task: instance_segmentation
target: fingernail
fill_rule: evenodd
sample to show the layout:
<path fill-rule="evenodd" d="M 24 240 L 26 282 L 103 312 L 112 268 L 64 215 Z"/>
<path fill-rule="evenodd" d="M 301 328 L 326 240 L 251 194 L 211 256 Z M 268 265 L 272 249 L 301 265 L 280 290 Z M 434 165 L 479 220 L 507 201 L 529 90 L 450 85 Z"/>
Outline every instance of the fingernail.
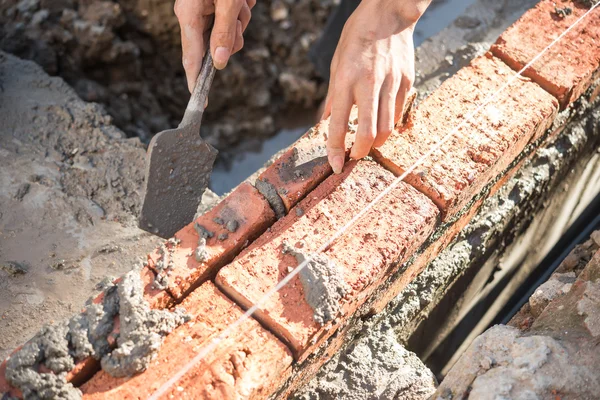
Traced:
<path fill-rule="evenodd" d="M 214 57 L 214 61 L 215 67 L 219 69 L 223 69 L 227 64 L 228 60 L 230 56 L 230 50 L 224 47 L 218 47 L 215 51 Z"/>
<path fill-rule="evenodd" d="M 344 164 L 344 159 L 343 157 L 338 155 L 339 156 L 333 156 L 331 159 L 330 163 L 335 174 L 340 174 L 342 171 Z"/>

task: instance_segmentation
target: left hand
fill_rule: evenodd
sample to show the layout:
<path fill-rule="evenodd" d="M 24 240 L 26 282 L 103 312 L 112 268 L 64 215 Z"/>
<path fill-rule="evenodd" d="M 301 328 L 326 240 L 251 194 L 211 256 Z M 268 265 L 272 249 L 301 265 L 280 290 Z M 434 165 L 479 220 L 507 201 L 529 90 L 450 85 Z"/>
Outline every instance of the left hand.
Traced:
<path fill-rule="evenodd" d="M 327 144 L 328 159 L 335 173 L 341 173 L 345 158 L 345 140 L 350 112 L 355 103 L 358 107 L 358 129 L 355 142 L 351 150 L 350 157 L 357 160 L 368 155 L 371 148 L 381 146 L 388 138 L 402 113 L 407 96 L 414 82 L 414 55 L 413 32 L 416 22 L 430 1 L 416 0 L 403 2 L 405 8 L 391 12 L 385 7 L 397 7 L 398 0 L 361 1 L 361 3 L 345 24 L 341 37 L 332 60 L 330 83 L 322 119 L 331 116 Z"/>

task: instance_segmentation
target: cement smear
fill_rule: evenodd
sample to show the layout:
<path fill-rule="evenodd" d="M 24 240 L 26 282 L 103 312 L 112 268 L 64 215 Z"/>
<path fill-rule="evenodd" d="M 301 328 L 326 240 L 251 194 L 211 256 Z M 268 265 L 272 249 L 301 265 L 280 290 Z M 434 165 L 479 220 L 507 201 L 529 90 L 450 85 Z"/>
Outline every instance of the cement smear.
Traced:
<path fill-rule="evenodd" d="M 325 144 L 308 148 L 300 148 L 294 147 L 292 151 L 292 157 L 288 163 L 283 163 L 282 167 L 279 171 L 279 176 L 284 182 L 288 182 L 302 179 L 306 179 L 312 175 L 312 172 L 315 167 L 327 163 L 327 157 Z M 310 132 L 315 128 L 311 128 Z"/>
<path fill-rule="evenodd" d="M 115 377 L 122 377 L 131 376 L 145 370 L 150 361 L 155 357 L 162 343 L 162 339 L 176 327 L 189 320 L 189 316 L 185 315 L 184 310 L 178 308 L 173 312 L 166 310 L 152 310 L 143 297 L 142 284 L 139 272 L 133 271 L 124 276 L 118 287 L 120 307 L 120 334 L 118 340 L 118 347 L 109 354 L 103 357 L 101 361 L 102 369 Z"/>
<path fill-rule="evenodd" d="M 312 308 L 314 312 L 313 319 L 321 325 L 333 320 L 339 315 L 341 308 L 340 302 L 349 289 L 344 281 L 343 276 L 338 266 L 330 260 L 323 254 L 312 254 L 309 261 L 299 274 L 300 280 L 303 286 L 305 297 L 308 303 Z M 285 243 L 284 244 L 284 253 L 293 255 L 299 264 L 305 262 L 310 256 Z"/>
<path fill-rule="evenodd" d="M 318 399 L 322 400 L 345 399 L 350 400 L 373 399 L 385 399 L 424 400 L 434 393 L 436 388 L 436 381 L 433 375 L 415 354 L 406 350 L 403 346 L 399 344 L 392 330 L 373 331 L 369 336 L 364 336 L 346 349 L 340 357 L 325 365 L 321 371 L 327 375 L 320 374 L 318 378 L 313 380 L 299 393 L 294 396 L 294 400 L 301 400 Z"/>
<path fill-rule="evenodd" d="M 160 244 L 158 250 L 160 254 L 155 266 L 156 270 L 156 275 L 154 281 L 154 287 L 160 290 L 166 289 L 168 285 L 169 281 L 168 277 L 171 271 L 174 267 L 174 261 L 173 257 L 175 249 L 181 242 L 179 239 L 171 238 L 165 242 Z"/>
<path fill-rule="evenodd" d="M 270 205 L 278 219 L 282 218 L 286 213 L 286 209 L 284 204 L 282 200 L 278 194 L 276 188 L 272 184 L 267 181 L 257 179 L 255 183 L 256 189 L 263 195 Z"/>

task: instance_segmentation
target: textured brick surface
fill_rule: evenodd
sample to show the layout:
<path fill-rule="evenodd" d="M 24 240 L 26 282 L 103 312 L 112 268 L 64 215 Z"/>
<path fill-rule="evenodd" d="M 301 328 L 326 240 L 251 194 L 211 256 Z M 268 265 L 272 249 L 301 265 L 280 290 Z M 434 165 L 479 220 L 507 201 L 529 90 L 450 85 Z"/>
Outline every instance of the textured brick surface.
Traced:
<path fill-rule="evenodd" d="M 445 221 L 449 220 L 469 202 L 489 182 L 508 166 L 530 140 L 537 138 L 549 127 L 557 111 L 557 100 L 528 79 L 518 79 L 478 113 L 451 138 L 406 177 L 406 181 L 430 197 L 442 210 Z M 400 176 L 454 129 L 487 98 L 494 93 L 515 74 L 512 70 L 498 59 L 487 54 L 472 61 L 470 65 L 462 69 L 446 81 L 417 108 L 410 123 L 406 128 L 394 132 L 385 145 L 373 151 L 374 157 L 385 166 Z"/>
<path fill-rule="evenodd" d="M 598 7 L 538 59 L 531 67 L 524 71 L 524 75 L 531 78 L 559 100 L 563 108 L 580 96 L 590 84 L 594 73 L 600 66 L 600 7 Z M 530 62 L 545 48 L 589 9 L 580 2 L 544 0 L 527 12 L 512 26 L 503 33 L 492 48 L 492 52 L 517 71 L 521 69 Z M 556 13 L 555 7 L 562 8 L 568 7 L 572 10 L 572 14 L 561 17 Z"/>
<path fill-rule="evenodd" d="M 438 211 L 434 204 L 423 195 L 404 183 L 400 184 L 326 251 L 327 258 L 334 263 L 349 289 L 341 304 L 341 314 L 335 319 L 322 326 L 313 319 L 314 311 L 306 300 L 306 295 L 299 277 L 295 277 L 275 295 L 269 298 L 255 315 L 261 321 L 289 343 L 297 358 L 301 361 L 316 346 L 333 333 L 343 317 L 352 313 L 383 278 L 392 262 L 405 259 L 431 234 L 437 221 Z M 296 206 L 287 216 L 276 223 L 271 230 L 259 238 L 232 263 L 222 269 L 215 280 L 219 286 L 240 304 L 247 307 L 256 302 L 299 264 L 293 255 L 283 253 L 285 243 L 306 254 L 310 254 L 316 250 L 391 183 L 394 179 L 392 174 L 372 161 L 352 162 L 348 163 L 343 173 L 339 175 L 332 175 Z"/>
<path fill-rule="evenodd" d="M 163 398 L 192 399 L 261 399 L 269 395 L 280 381 L 286 378 L 292 359 L 288 349 L 255 321 L 251 319 L 246 321 L 176 383 Z M 215 288 L 212 283 L 206 282 L 194 291 L 181 304 L 193 317 L 191 321 L 181 326 L 167 336 L 156 358 L 150 365 L 146 371 L 134 377 L 117 379 L 102 371 L 81 387 L 85 399 L 146 399 L 153 393 L 223 330 L 242 315 L 241 310 Z"/>
<path fill-rule="evenodd" d="M 173 252 L 166 252 L 167 260 L 162 260 L 166 267 L 171 261 L 173 266 L 167 270 L 168 282 L 167 290 L 177 299 L 183 298 L 186 293 L 214 275 L 220 267 L 230 261 L 251 241 L 267 229 L 275 220 L 275 216 L 269 205 L 262 195 L 251 185 L 247 183 L 243 183 L 225 199 L 208 212 L 201 216 L 194 222 L 174 235 L 181 242 L 173 248 Z M 194 253 L 198 246 L 199 236 L 196 224 L 201 226 L 213 236 L 206 239 L 206 258 L 204 262 L 198 262 Z M 150 256 L 149 265 L 156 270 L 156 263 L 163 256 L 157 251 Z"/>

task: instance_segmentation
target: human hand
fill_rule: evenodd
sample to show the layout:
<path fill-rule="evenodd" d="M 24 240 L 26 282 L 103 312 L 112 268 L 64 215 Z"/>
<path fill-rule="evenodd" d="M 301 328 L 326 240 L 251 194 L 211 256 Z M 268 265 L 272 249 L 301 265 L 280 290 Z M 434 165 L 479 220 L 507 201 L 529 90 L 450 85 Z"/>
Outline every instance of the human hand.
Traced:
<path fill-rule="evenodd" d="M 414 81 L 414 56 L 413 33 L 415 24 L 429 3 L 429 0 L 417 0 L 400 2 L 396 0 L 370 0 L 362 2 L 346 22 L 332 61 L 330 83 L 326 100 L 323 118 L 331 117 L 327 142 L 328 159 L 335 173 L 341 173 L 345 158 L 345 140 L 350 112 L 354 103 L 358 106 L 358 129 L 355 142 L 351 150 L 350 157 L 357 160 L 368 155 L 372 147 L 379 147 L 386 141 L 402 113 L 406 99 Z"/>
<path fill-rule="evenodd" d="M 210 49 L 215 68 L 222 69 L 227 65 L 229 58 L 244 46 L 243 33 L 247 27 L 251 17 L 251 11 L 257 0 L 176 0 L 174 10 L 180 25 L 183 55 L 182 60 L 186 75 L 189 92 L 193 91 L 201 66 L 206 49 L 206 44 L 210 37 Z M 210 31 L 212 19 L 214 18 L 214 25 Z"/>

